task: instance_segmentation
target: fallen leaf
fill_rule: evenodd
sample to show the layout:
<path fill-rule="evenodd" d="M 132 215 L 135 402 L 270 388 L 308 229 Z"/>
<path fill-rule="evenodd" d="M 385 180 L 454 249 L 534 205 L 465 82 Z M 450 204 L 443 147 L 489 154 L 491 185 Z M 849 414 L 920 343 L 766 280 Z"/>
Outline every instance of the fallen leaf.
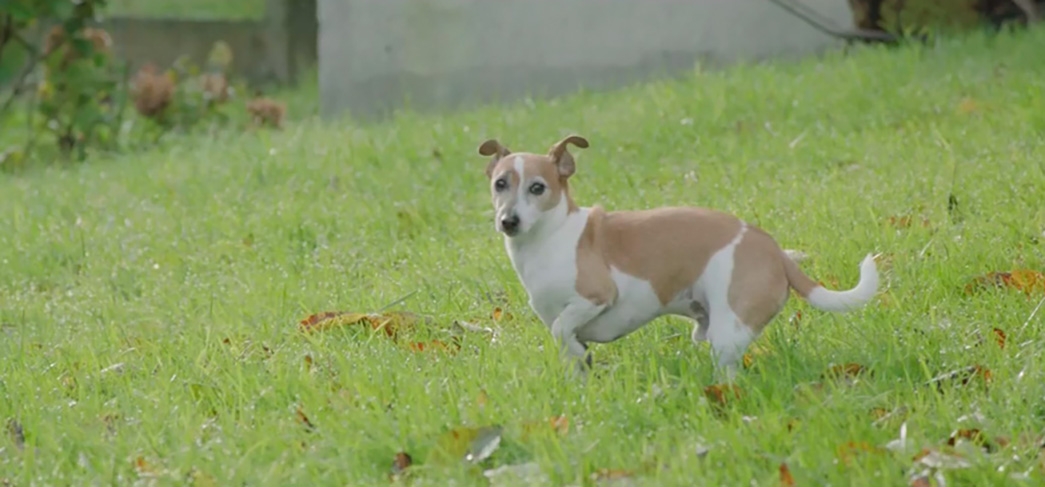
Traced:
<path fill-rule="evenodd" d="M 159 475 L 159 470 L 146 461 L 143 456 L 138 456 L 134 462 L 135 469 L 140 477 L 155 477 Z"/>
<path fill-rule="evenodd" d="M 795 485 L 795 482 L 788 466 L 786 463 L 781 463 L 778 468 L 779 469 L 780 485 L 787 487 L 791 487 Z"/>
<path fill-rule="evenodd" d="M 996 327 L 992 330 L 995 336 L 997 342 L 1000 348 L 1004 350 L 1007 340 L 1007 336 L 1005 332 L 999 328 Z"/>
<path fill-rule="evenodd" d="M 962 386 L 967 385 L 976 377 L 981 377 L 985 385 L 990 383 L 992 379 L 992 374 L 990 370 L 979 365 L 974 365 L 942 374 L 930 380 L 927 385 L 936 385 L 938 390 L 942 392 L 944 383 L 952 383 L 957 380 Z"/>
<path fill-rule="evenodd" d="M 311 355 L 307 353 L 304 357 L 304 361 L 306 369 L 306 371 L 311 372 L 313 367 L 313 359 Z"/>
<path fill-rule="evenodd" d="M 296 410 L 296 416 L 299 422 L 305 425 L 307 431 L 311 432 L 315 430 L 315 426 L 314 425 L 305 414 L 299 406 Z"/>
<path fill-rule="evenodd" d="M 6 427 L 8 434 L 12 441 L 19 450 L 24 449 L 25 439 L 23 427 L 20 422 L 13 418 L 8 420 Z"/>
<path fill-rule="evenodd" d="M 569 419 L 564 415 L 559 415 L 544 420 L 534 421 L 529 421 L 522 424 L 522 434 L 524 439 L 528 438 L 532 435 L 540 431 L 549 431 L 561 434 L 566 434 L 569 430 Z"/>
<path fill-rule="evenodd" d="M 491 314 L 491 318 L 496 322 L 511 320 L 514 318 L 512 314 L 506 312 L 500 307 L 495 307 Z"/>
<path fill-rule="evenodd" d="M 1026 269 L 1016 269 L 1009 272 L 993 271 L 974 278 L 964 287 L 967 295 L 990 288 L 1010 288 L 1021 291 L 1028 295 L 1035 292 L 1045 292 L 1045 275 L 1037 271 Z"/>
<path fill-rule="evenodd" d="M 735 400 L 740 398 L 740 388 L 734 384 L 720 384 L 718 385 L 712 385 L 705 388 L 704 393 L 713 406 L 723 407 L 728 403 L 727 389 L 731 390 Z"/>
<path fill-rule="evenodd" d="M 911 223 L 911 217 L 908 215 L 904 215 L 902 216 L 890 216 L 888 219 L 889 224 L 897 228 L 908 228 Z"/>
<path fill-rule="evenodd" d="M 840 445 L 837 449 L 837 455 L 847 466 L 853 457 L 860 452 L 875 453 L 883 453 L 883 449 L 872 445 L 866 442 L 856 442 L 850 441 Z"/>
<path fill-rule="evenodd" d="M 473 463 L 477 463 L 489 457 L 500 444 L 503 429 L 499 424 L 480 427 L 456 427 L 441 435 L 437 440 L 433 455 L 436 460 L 449 461 L 457 461 L 462 460 Z"/>
<path fill-rule="evenodd" d="M 851 383 L 862 374 L 872 374 L 863 366 L 856 363 L 847 363 L 831 366 L 821 377 L 822 380 L 833 379 L 845 379 L 846 381 Z"/>
<path fill-rule="evenodd" d="M 390 474 L 390 478 L 394 480 L 398 479 L 405 475 L 407 470 L 413 463 L 412 458 L 408 453 L 401 451 L 394 456 Z"/>
<path fill-rule="evenodd" d="M 789 324 L 796 328 L 800 326 L 803 315 L 801 310 L 796 310 L 794 314 L 789 318 Z"/>
<path fill-rule="evenodd" d="M 299 324 L 299 329 L 304 332 L 312 332 L 327 331 L 339 327 L 363 324 L 369 325 L 373 330 L 381 330 L 389 337 L 395 339 L 400 331 L 411 329 L 424 319 L 420 316 L 410 312 L 401 311 L 397 312 L 375 313 L 324 312 L 311 315 L 302 320 Z"/>
<path fill-rule="evenodd" d="M 422 352 L 427 349 L 435 349 L 444 351 L 450 353 L 454 353 L 460 349 L 460 344 L 456 340 L 451 344 L 449 345 L 445 342 L 437 339 L 429 342 L 415 342 L 410 344 L 409 347 L 413 352 Z"/>
<path fill-rule="evenodd" d="M 755 358 L 770 355 L 770 350 L 767 348 L 757 344 L 754 344 L 749 347 L 749 352 L 744 354 L 742 358 L 742 363 L 745 368 L 749 368 L 753 366 Z"/>
<path fill-rule="evenodd" d="M 622 469 L 618 469 L 600 468 L 591 474 L 590 479 L 597 483 L 605 483 L 609 481 L 617 481 L 631 479 L 634 475 L 633 471 Z"/>

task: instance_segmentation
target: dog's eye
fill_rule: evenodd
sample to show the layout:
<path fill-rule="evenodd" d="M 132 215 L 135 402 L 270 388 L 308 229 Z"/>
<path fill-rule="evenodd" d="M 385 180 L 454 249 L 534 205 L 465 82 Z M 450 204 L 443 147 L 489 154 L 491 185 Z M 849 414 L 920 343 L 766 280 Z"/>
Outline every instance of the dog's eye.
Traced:
<path fill-rule="evenodd" d="M 506 180 L 504 179 L 498 179 L 495 183 L 495 189 L 498 191 L 502 191 L 507 188 L 508 184 Z"/>
<path fill-rule="evenodd" d="M 529 190 L 531 194 L 538 195 L 542 195 L 545 190 L 545 184 L 538 182 L 531 184 Z"/>

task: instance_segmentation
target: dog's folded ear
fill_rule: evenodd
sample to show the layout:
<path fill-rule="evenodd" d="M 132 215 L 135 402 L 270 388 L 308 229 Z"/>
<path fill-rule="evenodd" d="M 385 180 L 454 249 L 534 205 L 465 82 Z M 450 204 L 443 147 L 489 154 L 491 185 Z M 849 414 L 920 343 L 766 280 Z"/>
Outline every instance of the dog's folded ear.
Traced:
<path fill-rule="evenodd" d="M 578 135 L 570 135 L 555 143 L 551 148 L 548 153 L 558 167 L 560 175 L 565 178 L 571 176 L 575 171 L 575 162 L 572 156 L 567 149 L 570 144 L 574 145 L 581 148 L 589 148 L 589 143 L 585 138 Z"/>
<path fill-rule="evenodd" d="M 512 153 L 510 150 L 495 139 L 489 139 L 481 144 L 478 149 L 479 154 L 485 156 L 492 156 L 486 168 L 486 176 L 491 177 L 493 168 L 500 159 Z"/>

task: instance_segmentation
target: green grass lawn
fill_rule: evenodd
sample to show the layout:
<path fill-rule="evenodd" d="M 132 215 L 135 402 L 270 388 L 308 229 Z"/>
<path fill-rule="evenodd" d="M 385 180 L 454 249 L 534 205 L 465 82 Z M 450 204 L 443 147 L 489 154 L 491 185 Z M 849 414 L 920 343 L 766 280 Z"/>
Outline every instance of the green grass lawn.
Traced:
<path fill-rule="evenodd" d="M 265 0 L 108 0 L 106 8 L 106 15 L 124 15 L 154 17 L 216 18 L 231 19 L 259 19 L 265 16 Z"/>
<path fill-rule="evenodd" d="M 0 421 L 12 420 L 0 443 L 0 485 L 375 485 L 385 485 L 397 451 L 411 455 L 413 485 L 484 485 L 481 470 L 535 462 L 554 485 L 582 485 L 612 469 L 638 485 L 780 485 L 780 465 L 786 464 L 797 485 L 905 486 L 923 447 L 949 455 L 947 440 L 955 430 L 979 428 L 986 437 L 1009 439 L 990 453 L 957 443 L 966 467 L 945 470 L 948 485 L 1036 485 L 1045 479 L 1040 437 L 1045 429 L 1045 310 L 1028 320 L 1045 292 L 1004 289 L 965 294 L 968 280 L 992 270 L 1041 269 L 1045 250 L 1045 63 L 1045 31 L 893 51 L 871 50 L 790 65 L 741 67 L 616 91 L 439 116 L 405 115 L 380 127 L 293 120 L 283 132 L 243 133 L 185 140 L 166 149 L 0 178 Z M 831 286 L 852 287 L 865 252 L 881 252 L 882 292 L 866 309 L 846 315 L 818 312 L 796 297 L 755 345 L 753 365 L 737 377 L 742 396 L 718 409 L 705 393 L 713 377 L 708 347 L 690 343 L 688 322 L 666 318 L 614 344 L 594 347 L 597 373 L 586 385 L 569 380 L 549 334 L 531 311 L 493 226 L 479 142 L 494 136 L 515 150 L 541 150 L 571 131 L 588 137 L 592 148 L 578 151 L 573 191 L 579 203 L 617 209 L 687 204 L 726 209 L 768 230 L 785 247 L 806 251 L 805 272 Z M 432 318 L 393 340 L 357 325 L 303 335 L 297 323 L 311 313 L 329 311 L 412 311 Z M 438 454 L 451 429 L 502 425 L 501 444 L 478 468 Z M 455 319 L 498 329 L 496 341 L 480 331 L 462 334 L 458 353 L 410 349 L 411 342 L 449 341 Z M 933 376 L 977 365 L 991 372 L 962 384 L 925 385 Z M 832 365 L 858 363 L 870 371 L 851 384 L 820 378 Z M 563 415 L 569 428 L 525 431 Z M 907 448 L 885 449 L 905 425 Z M 1008 336 L 1001 348 L 994 327 Z M 947 211 L 951 192 L 958 209 Z"/>

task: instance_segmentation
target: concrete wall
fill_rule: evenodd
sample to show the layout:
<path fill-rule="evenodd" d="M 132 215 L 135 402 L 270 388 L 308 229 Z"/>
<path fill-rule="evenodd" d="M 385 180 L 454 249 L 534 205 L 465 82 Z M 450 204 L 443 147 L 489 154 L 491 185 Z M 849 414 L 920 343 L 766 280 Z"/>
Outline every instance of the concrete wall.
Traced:
<path fill-rule="evenodd" d="M 407 106 L 421 111 L 453 109 L 484 102 L 509 101 L 525 96 L 562 95 L 583 86 L 592 89 L 612 88 L 656 76 L 672 76 L 691 70 L 696 63 L 728 63 L 735 60 L 793 56 L 814 53 L 837 42 L 766 0 L 318 0 L 321 113 L 328 118 L 348 114 L 357 119 L 380 119 L 396 108 Z M 852 26 L 852 15 L 847 0 L 800 0 L 844 29 Z"/>

